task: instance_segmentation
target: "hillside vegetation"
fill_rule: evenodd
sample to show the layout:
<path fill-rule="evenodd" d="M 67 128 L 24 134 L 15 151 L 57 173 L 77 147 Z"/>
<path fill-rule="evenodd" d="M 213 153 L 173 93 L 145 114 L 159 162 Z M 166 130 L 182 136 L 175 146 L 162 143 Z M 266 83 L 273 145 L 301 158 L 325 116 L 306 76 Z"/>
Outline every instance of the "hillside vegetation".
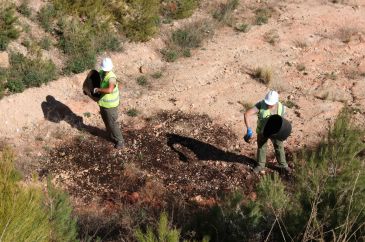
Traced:
<path fill-rule="evenodd" d="M 34 12 L 29 5 L 29 1 L 23 0 L 19 6 L 3 0 L 0 5 L 0 50 L 6 50 L 11 41 L 16 41 L 22 35 L 21 44 L 28 49 L 26 56 L 21 57 L 22 53 L 10 53 L 10 68 L 0 70 L 0 98 L 6 90 L 11 93 L 20 92 L 29 87 L 37 87 L 54 79 L 60 74 L 80 73 L 84 71 L 95 67 L 97 56 L 105 51 L 121 51 L 123 47 L 123 38 L 132 41 L 146 41 L 153 37 L 158 32 L 162 21 L 190 17 L 198 6 L 198 0 L 177 0 L 161 1 L 157 0 L 109 1 L 102 0 L 92 1 L 76 1 L 54 0 L 48 1 L 39 11 Z M 42 49 L 47 51 L 54 48 L 58 49 L 65 57 L 65 65 L 60 68 L 56 68 L 52 60 L 43 60 Z M 40 26 L 45 33 L 42 39 L 35 41 L 28 24 L 24 24 L 24 18 Z"/>
<path fill-rule="evenodd" d="M 76 221 L 72 215 L 72 210 L 70 203 L 66 194 L 54 188 L 50 182 L 46 188 L 36 182 L 29 184 L 25 184 L 21 183 L 21 177 L 14 167 L 14 155 L 10 148 L 3 147 L 0 151 L 0 227 L 1 241 L 77 241 L 77 232 Z"/>

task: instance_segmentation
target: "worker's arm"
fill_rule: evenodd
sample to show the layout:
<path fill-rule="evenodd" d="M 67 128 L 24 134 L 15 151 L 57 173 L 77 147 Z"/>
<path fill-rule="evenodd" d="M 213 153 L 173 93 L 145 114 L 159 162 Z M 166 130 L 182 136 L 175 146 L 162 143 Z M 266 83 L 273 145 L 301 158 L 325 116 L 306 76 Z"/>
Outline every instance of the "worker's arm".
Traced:
<path fill-rule="evenodd" d="M 109 86 L 106 88 L 95 88 L 94 90 L 94 94 L 95 92 L 97 93 L 108 94 L 112 93 L 114 89 L 116 84 L 116 80 L 115 78 L 111 78 L 109 81 Z"/>
<path fill-rule="evenodd" d="M 254 107 L 253 107 L 248 110 L 244 113 L 244 121 L 247 128 L 247 129 L 251 128 L 251 116 L 256 115 L 258 112 L 258 110 L 256 106 Z"/>

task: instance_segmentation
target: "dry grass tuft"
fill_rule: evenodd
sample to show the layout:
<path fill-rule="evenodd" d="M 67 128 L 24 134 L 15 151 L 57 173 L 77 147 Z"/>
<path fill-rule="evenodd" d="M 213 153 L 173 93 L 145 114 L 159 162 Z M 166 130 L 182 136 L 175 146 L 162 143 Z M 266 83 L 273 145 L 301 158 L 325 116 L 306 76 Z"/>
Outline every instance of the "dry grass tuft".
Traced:
<path fill-rule="evenodd" d="M 273 29 L 265 33 L 263 37 L 266 42 L 272 44 L 270 45 L 275 45 L 279 42 L 280 38 L 278 34 L 278 31 L 275 29 Z"/>
<path fill-rule="evenodd" d="M 253 77 L 258 80 L 262 83 L 266 85 L 269 85 L 273 78 L 273 72 L 271 68 L 269 67 L 257 67 L 253 72 Z"/>

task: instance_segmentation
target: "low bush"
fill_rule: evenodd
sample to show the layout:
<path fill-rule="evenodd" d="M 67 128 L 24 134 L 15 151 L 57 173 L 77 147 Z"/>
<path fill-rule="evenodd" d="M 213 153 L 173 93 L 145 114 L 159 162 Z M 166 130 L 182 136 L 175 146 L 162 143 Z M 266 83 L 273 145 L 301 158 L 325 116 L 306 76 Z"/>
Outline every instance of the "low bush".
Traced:
<path fill-rule="evenodd" d="M 62 194 L 55 190 L 46 194 L 42 191 L 42 187 L 31 185 L 24 186 L 19 184 L 21 177 L 16 171 L 13 163 L 14 159 L 14 155 L 9 148 L 3 148 L 0 152 L 0 228 L 2 241 L 77 241 L 76 236 L 76 231 L 75 220 L 70 215 L 71 208 L 65 195 L 61 198 L 58 194 Z"/>
<path fill-rule="evenodd" d="M 17 11 L 21 14 L 27 17 L 30 17 L 32 13 L 30 8 L 29 5 L 29 0 L 23 0 L 19 6 L 17 7 Z"/>
<path fill-rule="evenodd" d="M 23 55 L 19 53 L 12 53 L 10 56 L 10 67 L 8 80 L 7 82 L 7 86 L 11 92 L 22 92 L 26 88 L 33 87 L 37 87 L 52 80 L 56 79 L 57 75 L 56 65 L 50 60 L 44 60 L 39 57 L 32 59 L 28 58 Z"/>
<path fill-rule="evenodd" d="M 299 107 L 294 101 L 290 100 L 286 100 L 282 102 L 286 107 L 291 108 L 299 108 Z"/>
<path fill-rule="evenodd" d="M 6 49 L 11 40 L 17 39 L 19 36 L 20 32 L 18 28 L 17 27 L 18 20 L 15 14 L 15 9 L 11 6 L 0 6 L 0 51 L 2 51 Z"/>
<path fill-rule="evenodd" d="M 240 205 L 244 199 L 243 193 L 237 192 L 228 197 L 222 204 L 213 207 L 196 215 L 189 227 L 185 230 L 196 232 L 198 238 L 205 235 L 209 236 L 210 241 L 228 241 L 233 242 L 256 241 L 262 241 L 255 236 L 262 231 L 260 230 L 265 228 L 263 221 L 263 214 L 258 204 L 252 201 L 248 201 L 245 205 Z"/>
<path fill-rule="evenodd" d="M 166 61 L 170 62 L 174 61 L 179 57 L 183 56 L 188 57 L 191 55 L 190 50 L 191 49 L 200 47 L 203 40 L 213 35 L 213 27 L 211 22 L 204 20 L 186 25 L 179 29 L 173 32 L 169 41 L 166 48 L 161 51 Z"/>
<path fill-rule="evenodd" d="M 357 241 L 365 236 L 365 214 L 363 202 L 365 198 L 365 174 L 364 170 L 365 160 L 359 154 L 364 151 L 365 145 L 363 139 L 365 132 L 363 128 L 353 126 L 350 120 L 349 110 L 346 109 L 341 112 L 325 140 L 319 145 L 317 149 L 311 152 L 307 152 L 300 158 L 306 162 L 299 165 L 296 187 L 296 204 L 300 204 L 299 216 L 291 214 L 292 220 L 297 219 L 296 223 L 288 224 L 288 233 L 300 235 L 303 240 L 310 238 L 325 241 Z M 299 226 L 295 225 L 304 219 L 306 223 Z"/>
<path fill-rule="evenodd" d="M 227 24 L 231 24 L 232 20 L 232 14 L 234 10 L 238 7 L 239 3 L 239 1 L 237 0 L 227 0 L 229 1 L 225 4 L 221 4 L 219 8 L 219 9 L 214 12 L 213 17 L 219 21 Z"/>
<path fill-rule="evenodd" d="M 265 32 L 263 37 L 266 42 L 271 44 L 272 45 L 276 45 L 279 41 L 280 38 L 276 29 L 272 29 L 272 30 Z"/>
<path fill-rule="evenodd" d="M 255 20 L 256 25 L 262 25 L 268 23 L 268 21 L 272 14 L 272 10 L 268 8 L 259 8 L 255 10 L 256 17 Z"/>
<path fill-rule="evenodd" d="M 59 42 L 59 46 L 67 56 L 68 60 L 65 69 L 65 73 L 79 73 L 87 69 L 90 69 L 94 67 L 96 63 L 97 50 L 96 48 L 94 39 L 92 34 L 90 34 L 92 26 L 85 24 L 80 23 L 77 19 L 62 19 L 58 24 L 62 32 Z"/>
<path fill-rule="evenodd" d="M 257 67 L 253 72 L 253 77 L 255 78 L 262 83 L 266 85 L 270 84 L 271 80 L 272 82 L 273 74 L 272 69 L 268 67 Z"/>
<path fill-rule="evenodd" d="M 7 70 L 2 68 L 0 68 L 0 100 L 3 97 L 6 85 L 7 74 Z"/>
<path fill-rule="evenodd" d="M 141 232 L 143 231 L 139 229 L 136 231 L 136 235 L 137 241 L 142 242 L 157 242 L 161 241 L 172 242 L 179 242 L 180 240 L 180 231 L 176 229 L 173 229 L 169 228 L 168 220 L 167 215 L 166 213 L 162 213 L 155 233 L 153 229 L 149 227 L 148 227 L 146 232 Z"/>
<path fill-rule="evenodd" d="M 45 50 L 49 50 L 52 45 L 52 40 L 48 37 L 46 36 L 44 37 L 40 40 L 38 44 L 41 48 Z"/>
<path fill-rule="evenodd" d="M 52 4 L 46 4 L 46 5 L 42 7 L 38 13 L 37 18 L 41 26 L 45 31 L 49 32 L 52 30 L 53 26 L 53 24 L 58 13 L 54 5 Z"/>
<path fill-rule="evenodd" d="M 146 41 L 150 39 L 158 30 L 159 10 L 160 4 L 159 0 L 134 0 L 129 3 L 127 12 L 119 21 L 126 36 L 132 40 L 137 41 Z"/>
<path fill-rule="evenodd" d="M 161 3 L 161 9 L 162 15 L 166 17 L 168 19 L 172 18 L 173 19 L 181 19 L 189 17 L 194 13 L 194 11 L 198 6 L 198 0 L 162 0 Z"/>
<path fill-rule="evenodd" d="M 46 201 L 48 217 L 50 223 L 52 228 L 50 236 L 52 241 L 77 241 L 77 220 L 73 217 L 72 212 L 72 208 L 67 194 L 55 188 L 50 181 L 48 181 L 47 190 L 47 197 Z"/>
<path fill-rule="evenodd" d="M 42 8 L 38 16 L 41 24 L 47 31 L 54 30 L 52 34 L 57 34 L 58 46 L 66 54 L 67 58 L 66 66 L 64 70 L 65 74 L 74 73 L 79 73 L 87 69 L 93 68 L 95 66 L 97 54 L 107 50 L 116 51 L 121 50 L 120 41 L 120 37 L 113 25 L 112 18 L 113 20 L 112 12 L 113 8 L 108 9 L 109 4 L 106 4 L 103 0 L 93 1 L 73 1 L 56 0 Z"/>
<path fill-rule="evenodd" d="M 157 79 L 161 78 L 163 75 L 164 74 L 160 71 L 158 71 L 154 73 L 151 75 L 152 78 Z"/>
<path fill-rule="evenodd" d="M 146 86 L 148 83 L 147 77 L 145 76 L 139 76 L 136 80 L 137 84 L 141 86 Z"/>
<path fill-rule="evenodd" d="M 131 117 L 135 117 L 138 116 L 139 113 L 138 109 L 134 108 L 131 108 L 127 110 L 126 113 L 127 115 Z"/>
<path fill-rule="evenodd" d="M 173 62 L 177 60 L 179 56 L 179 55 L 178 51 L 173 49 L 166 48 L 161 50 L 161 54 L 163 55 L 163 59 L 168 62 Z"/>
<path fill-rule="evenodd" d="M 250 27 L 250 25 L 245 23 L 238 23 L 240 24 L 236 24 L 234 28 L 235 30 L 241 32 L 245 33 L 249 31 Z"/>

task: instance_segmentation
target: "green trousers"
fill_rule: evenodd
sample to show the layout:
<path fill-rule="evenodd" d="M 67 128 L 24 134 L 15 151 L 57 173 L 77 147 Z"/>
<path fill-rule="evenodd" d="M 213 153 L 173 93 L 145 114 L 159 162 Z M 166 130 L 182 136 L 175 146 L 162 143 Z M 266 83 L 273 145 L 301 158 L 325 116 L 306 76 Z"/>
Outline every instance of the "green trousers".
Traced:
<path fill-rule="evenodd" d="M 262 134 L 258 134 L 257 141 L 258 147 L 257 154 L 257 158 L 258 166 L 261 167 L 265 167 L 266 163 L 266 156 L 267 144 L 268 138 L 265 138 Z M 281 167 L 288 167 L 288 165 L 286 161 L 284 148 L 283 143 L 284 142 L 274 139 L 269 139 L 272 141 L 275 151 L 276 158 L 278 162 Z"/>
<path fill-rule="evenodd" d="M 120 142 L 124 142 L 120 127 L 117 121 L 118 117 L 118 107 L 112 108 L 108 108 L 100 107 L 100 110 L 101 116 L 108 132 L 113 141 L 117 143 Z"/>

